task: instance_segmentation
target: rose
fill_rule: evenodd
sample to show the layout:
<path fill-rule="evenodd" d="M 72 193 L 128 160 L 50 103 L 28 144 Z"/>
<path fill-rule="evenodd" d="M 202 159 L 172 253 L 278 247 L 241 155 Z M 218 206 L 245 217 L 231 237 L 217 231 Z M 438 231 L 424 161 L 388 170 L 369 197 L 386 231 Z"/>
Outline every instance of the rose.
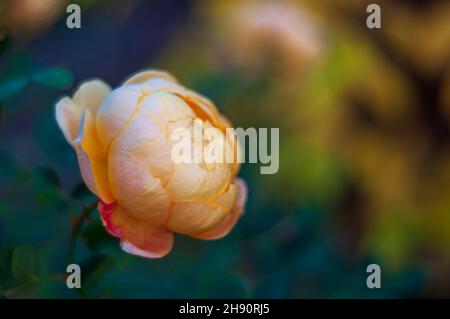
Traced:
<path fill-rule="evenodd" d="M 176 163 L 171 158 L 171 149 L 175 142 L 171 140 L 171 134 L 175 128 L 192 129 L 193 122 L 201 120 L 205 128 L 215 127 L 222 135 L 230 124 L 209 100 L 183 87 L 169 74 L 158 71 L 146 71 L 131 77 L 120 87 L 112 91 L 107 84 L 99 80 L 83 83 L 73 97 L 64 97 L 56 104 L 56 119 L 66 138 L 76 151 L 82 176 L 88 188 L 100 198 L 98 207 L 103 224 L 110 234 L 120 239 L 122 249 L 132 254 L 150 258 L 159 258 L 169 253 L 173 245 L 173 231 L 200 239 L 216 239 L 225 236 L 232 228 L 242 213 L 246 197 L 246 183 L 236 177 L 239 167 L 239 163 Z M 226 137 L 229 144 L 235 147 L 237 142 L 233 138 Z"/>

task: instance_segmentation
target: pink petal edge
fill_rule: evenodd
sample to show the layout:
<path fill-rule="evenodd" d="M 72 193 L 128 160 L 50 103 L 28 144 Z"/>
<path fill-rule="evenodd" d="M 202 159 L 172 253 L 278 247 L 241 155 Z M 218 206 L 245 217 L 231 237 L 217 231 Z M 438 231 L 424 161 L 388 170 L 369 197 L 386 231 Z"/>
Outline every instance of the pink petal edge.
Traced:
<path fill-rule="evenodd" d="M 98 208 L 100 215 L 102 223 L 105 228 L 109 234 L 115 237 L 121 237 L 121 230 L 113 224 L 112 220 L 112 216 L 114 211 L 116 207 L 115 203 L 111 204 L 107 204 L 105 203 L 101 200 L 99 200 L 98 204 Z"/>
<path fill-rule="evenodd" d="M 164 249 L 159 252 L 154 252 L 140 248 L 124 238 L 122 230 L 118 227 L 112 222 L 112 218 L 113 214 L 117 207 L 117 203 L 109 204 L 105 203 L 99 199 L 98 204 L 98 210 L 99 210 L 102 223 L 106 230 L 111 236 L 120 238 L 120 245 L 122 250 L 128 253 L 142 257 L 149 258 L 160 258 L 166 255 L 171 251 L 173 243 L 173 235 L 171 235 L 170 239 L 169 249 Z"/>

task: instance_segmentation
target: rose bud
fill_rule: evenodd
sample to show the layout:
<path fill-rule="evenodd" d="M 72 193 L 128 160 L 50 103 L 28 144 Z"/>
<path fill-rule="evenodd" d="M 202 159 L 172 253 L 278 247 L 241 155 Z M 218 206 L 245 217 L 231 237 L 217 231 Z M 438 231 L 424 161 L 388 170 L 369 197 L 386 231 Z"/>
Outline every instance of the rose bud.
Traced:
<path fill-rule="evenodd" d="M 205 127 L 215 128 L 229 144 L 238 147 L 235 139 L 225 134 L 230 124 L 209 100 L 183 87 L 169 74 L 158 71 L 146 71 L 131 77 L 120 87 L 112 91 L 108 85 L 98 79 L 83 83 L 73 97 L 64 97 L 56 104 L 56 119 L 67 140 L 76 151 L 82 176 L 87 186 L 99 199 L 98 209 L 104 226 L 111 235 L 119 238 L 122 249 L 129 253 L 149 258 L 159 258 L 169 253 L 173 245 L 173 232 L 201 239 L 218 239 L 228 234 L 241 216 L 247 193 L 245 182 L 236 177 L 239 167 L 237 161 L 215 163 L 193 162 L 178 163 L 171 158 L 172 149 L 175 143 L 171 138 L 173 130 L 181 128 L 191 130 L 195 122 L 201 121 Z"/>

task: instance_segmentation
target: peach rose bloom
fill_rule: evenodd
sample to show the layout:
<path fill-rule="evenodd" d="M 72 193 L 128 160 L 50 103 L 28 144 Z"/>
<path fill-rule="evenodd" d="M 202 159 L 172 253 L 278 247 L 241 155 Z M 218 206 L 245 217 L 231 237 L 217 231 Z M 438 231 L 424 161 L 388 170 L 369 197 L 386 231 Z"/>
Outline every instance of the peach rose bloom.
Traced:
<path fill-rule="evenodd" d="M 131 77 L 120 87 L 112 91 L 107 84 L 97 79 L 82 84 L 73 98 L 65 97 L 56 104 L 56 119 L 67 140 L 76 151 L 82 176 L 87 186 L 99 199 L 98 209 L 104 226 L 111 235 L 119 238 L 122 249 L 129 253 L 149 258 L 160 258 L 171 251 L 174 239 L 173 231 L 200 239 L 218 239 L 228 234 L 242 214 L 247 192 L 245 182 L 236 177 L 239 167 L 238 163 L 175 163 L 171 157 L 172 147 L 176 142 L 171 141 L 171 133 L 176 128 L 192 129 L 195 120 L 201 120 L 205 128 L 216 128 L 222 135 L 230 124 L 209 100 L 183 87 L 168 73 L 149 70 Z M 228 144 L 237 146 L 235 140 L 227 139 Z"/>

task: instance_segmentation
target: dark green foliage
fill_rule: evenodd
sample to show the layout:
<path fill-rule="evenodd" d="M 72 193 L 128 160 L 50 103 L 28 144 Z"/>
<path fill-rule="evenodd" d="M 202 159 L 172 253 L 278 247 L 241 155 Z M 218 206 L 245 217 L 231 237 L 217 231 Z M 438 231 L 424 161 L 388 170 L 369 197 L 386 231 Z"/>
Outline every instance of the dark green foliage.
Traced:
<path fill-rule="evenodd" d="M 66 69 L 62 67 L 45 67 L 29 59 L 29 57 L 24 54 L 15 54 L 10 60 L 5 70 L 0 79 L 0 101 L 4 101 L 23 91 L 27 86 L 34 83 L 46 87 L 53 89 L 66 89 L 72 86 L 73 78 L 70 72 Z"/>

